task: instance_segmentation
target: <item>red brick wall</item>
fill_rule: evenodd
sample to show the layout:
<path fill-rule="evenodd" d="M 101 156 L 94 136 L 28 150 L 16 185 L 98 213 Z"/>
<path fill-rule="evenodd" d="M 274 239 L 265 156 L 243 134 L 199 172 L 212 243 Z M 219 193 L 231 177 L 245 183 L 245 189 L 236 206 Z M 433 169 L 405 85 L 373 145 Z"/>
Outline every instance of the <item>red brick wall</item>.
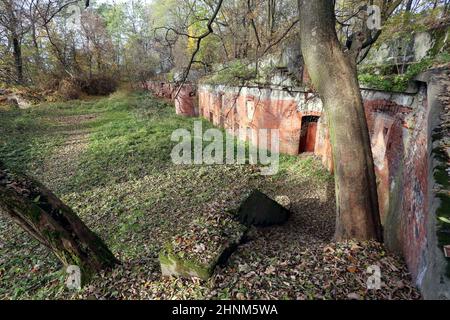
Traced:
<path fill-rule="evenodd" d="M 198 107 L 197 90 L 195 85 L 189 84 L 185 84 L 180 88 L 172 83 L 168 83 L 153 81 L 148 81 L 143 85 L 143 89 L 150 91 L 156 96 L 161 98 L 173 100 L 175 107 L 176 113 L 179 115 L 189 117 L 194 117 L 199 115 L 198 111 Z"/>
<path fill-rule="evenodd" d="M 386 100 L 371 100 L 364 103 L 371 141 L 378 187 L 378 194 L 381 218 L 384 225 L 390 208 L 390 187 L 397 177 L 399 173 L 399 169 L 404 157 L 403 135 L 403 131 L 406 126 L 405 117 L 412 112 L 411 108 L 398 105 L 394 102 Z"/>
<path fill-rule="evenodd" d="M 423 265 L 422 257 L 427 241 L 426 221 L 428 209 L 426 200 L 428 180 L 427 127 L 427 107 L 425 102 L 414 109 L 409 105 L 404 106 L 387 99 L 371 98 L 364 101 L 365 108 L 370 134 L 377 179 L 380 214 L 392 247 L 397 247 L 404 254 L 414 278 L 418 277 Z M 320 111 L 312 111 L 304 110 L 297 96 L 279 98 L 275 95 L 261 95 L 249 94 L 247 90 L 204 86 L 199 89 L 195 98 L 193 87 L 187 86 L 181 90 L 179 97 L 175 102 L 177 113 L 186 116 L 199 115 L 235 134 L 239 128 L 258 129 L 279 129 L 280 139 L 280 153 L 295 155 L 299 154 L 300 136 L 303 116 L 320 116 L 315 148 L 315 154 L 320 156 L 325 167 L 329 170 L 333 170 L 332 150 L 325 118 Z M 147 88 L 159 96 L 168 97 L 170 89 L 168 85 L 153 83 L 146 83 Z M 198 110 L 196 101 L 198 97 Z M 259 141 L 253 141 L 256 145 Z"/>
<path fill-rule="evenodd" d="M 175 108 L 178 115 L 189 117 L 195 117 L 199 115 L 198 110 L 197 101 L 196 97 L 197 93 L 195 86 L 188 84 L 182 86 L 177 95 L 178 88 L 173 85 L 173 92 L 172 96 L 174 99 Z"/>
<path fill-rule="evenodd" d="M 427 263 L 424 259 L 424 255 L 427 245 L 427 224 L 429 212 L 428 202 L 429 168 L 429 155 L 427 151 L 431 149 L 428 145 L 428 129 L 429 109 L 425 98 L 416 111 L 412 114 L 409 141 L 410 142 L 406 149 L 403 159 L 403 188 L 401 206 L 401 228 L 399 232 L 399 236 L 403 249 L 403 253 L 414 279 L 419 278 Z"/>
<path fill-rule="evenodd" d="M 204 90 L 199 90 L 199 112 L 204 118 L 209 119 L 211 114 L 213 115 L 213 121 L 215 125 L 222 126 L 230 132 L 235 133 L 239 129 L 279 129 L 280 139 L 280 152 L 296 156 L 299 152 L 301 121 L 303 115 L 316 115 L 320 116 L 320 112 L 308 112 L 304 114 L 297 111 L 297 103 L 294 99 L 290 100 L 276 100 L 268 99 L 242 94 L 238 96 L 233 92 L 219 92 Z"/>
<path fill-rule="evenodd" d="M 296 156 L 299 152 L 300 136 L 303 116 L 320 116 L 316 141 L 315 154 L 320 156 L 325 167 L 329 170 L 333 171 L 333 161 L 331 144 L 325 119 L 320 111 L 298 111 L 298 102 L 294 98 L 281 100 L 271 99 L 262 99 L 255 96 L 242 94 L 237 97 L 235 93 L 224 93 L 213 90 L 201 89 L 199 93 L 199 102 L 200 114 L 208 120 L 212 113 L 214 124 L 222 126 L 230 131 L 242 128 L 259 129 L 257 128 L 279 129 L 280 137 L 280 152 Z M 377 178 L 380 213 L 384 224 L 391 209 L 391 187 L 400 174 L 405 159 L 403 142 L 404 138 L 404 131 L 408 126 L 405 119 L 411 114 L 412 110 L 410 106 L 402 106 L 392 101 L 384 99 L 364 100 L 365 108 L 370 134 Z M 422 161 L 424 168 L 426 168 L 426 161 Z M 223 124 L 219 121 L 222 116 Z M 413 172 L 419 168 L 412 168 Z"/>

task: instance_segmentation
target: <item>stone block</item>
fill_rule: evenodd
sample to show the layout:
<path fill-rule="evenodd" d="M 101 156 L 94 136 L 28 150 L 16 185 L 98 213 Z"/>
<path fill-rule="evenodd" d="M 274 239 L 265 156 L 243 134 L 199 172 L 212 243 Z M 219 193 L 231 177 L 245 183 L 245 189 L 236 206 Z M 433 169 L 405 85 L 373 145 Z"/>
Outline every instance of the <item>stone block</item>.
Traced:
<path fill-rule="evenodd" d="M 208 280 L 213 274 L 215 269 L 218 264 L 224 264 L 237 247 L 241 242 L 248 229 L 248 228 L 235 220 L 232 214 L 227 212 L 219 216 L 215 215 L 204 216 L 194 221 L 186 230 L 183 234 L 176 236 L 169 242 L 165 245 L 164 249 L 160 252 L 159 259 L 163 276 L 172 276 L 186 278 L 199 278 L 203 280 Z"/>
<path fill-rule="evenodd" d="M 246 200 L 244 201 L 239 209 L 238 215 L 240 222 L 246 225 L 261 226 L 265 226 L 280 225 L 286 222 L 291 214 L 290 211 L 258 190 L 254 190 Z"/>

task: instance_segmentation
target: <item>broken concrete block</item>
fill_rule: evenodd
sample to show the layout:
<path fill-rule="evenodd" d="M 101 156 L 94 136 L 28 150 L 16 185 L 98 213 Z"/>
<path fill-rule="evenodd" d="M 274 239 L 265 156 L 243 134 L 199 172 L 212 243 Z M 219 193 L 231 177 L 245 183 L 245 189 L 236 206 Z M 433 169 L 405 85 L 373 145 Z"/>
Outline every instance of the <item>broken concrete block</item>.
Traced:
<path fill-rule="evenodd" d="M 207 217 L 201 217 L 193 222 L 187 230 L 181 235 L 174 237 L 165 247 L 160 253 L 159 258 L 163 276 L 171 276 L 188 278 L 195 277 L 204 280 L 208 280 L 213 274 L 215 269 L 218 264 L 224 264 L 240 243 L 249 228 L 234 220 L 233 216 L 229 213 L 224 213 L 220 216 L 211 215 Z"/>
<path fill-rule="evenodd" d="M 204 280 L 208 280 L 214 271 L 215 265 L 214 260 L 208 265 L 203 265 L 200 263 L 186 259 L 184 258 L 182 254 L 174 254 L 172 247 L 166 247 L 162 252 L 161 250 L 159 257 L 162 275 L 165 276 L 171 276 L 189 278 L 195 277 Z"/>
<path fill-rule="evenodd" d="M 196 219 L 187 227 L 183 233 L 172 238 L 160 253 L 159 257 L 162 275 L 189 278 L 194 277 L 206 280 L 212 276 L 217 265 L 224 264 L 242 241 L 251 226 L 267 226 L 281 224 L 287 221 L 290 214 L 289 210 L 255 189 L 239 206 L 242 199 L 242 194 L 235 195 L 226 202 L 227 208 L 212 206 L 210 211 Z"/>
<path fill-rule="evenodd" d="M 285 223 L 288 219 L 290 215 L 290 211 L 258 190 L 254 190 L 246 200 L 244 201 L 239 209 L 238 215 L 240 222 L 248 226 L 252 225 L 257 226 L 266 226 L 279 225 Z"/>

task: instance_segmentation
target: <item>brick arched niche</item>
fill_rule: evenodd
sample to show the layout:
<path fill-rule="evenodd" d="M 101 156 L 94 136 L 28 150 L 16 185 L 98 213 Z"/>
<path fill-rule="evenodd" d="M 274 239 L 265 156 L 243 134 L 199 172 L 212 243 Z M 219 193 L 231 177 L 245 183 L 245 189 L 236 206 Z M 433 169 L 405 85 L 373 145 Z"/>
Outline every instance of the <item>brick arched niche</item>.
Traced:
<path fill-rule="evenodd" d="M 178 95 L 175 99 L 175 105 L 176 113 L 183 116 L 190 117 L 195 117 L 199 115 L 198 109 L 197 96 L 197 91 L 195 86 L 190 84 L 184 84 L 179 90 Z M 177 91 L 175 87 L 168 86 L 166 94 L 175 96 Z"/>
<path fill-rule="evenodd" d="M 222 100 L 222 114 L 224 122 L 223 127 L 233 134 L 236 134 L 238 129 L 240 128 L 240 123 L 238 113 L 239 94 L 229 93 L 224 93 Z"/>
<path fill-rule="evenodd" d="M 407 126 L 405 118 L 411 111 L 411 109 L 399 105 L 394 102 L 386 100 L 374 100 L 370 101 L 365 101 L 365 109 L 371 141 L 371 145 L 377 179 L 380 214 L 382 222 L 384 225 L 391 206 L 391 196 L 393 183 L 398 175 L 404 156 L 404 130 Z"/>
<path fill-rule="evenodd" d="M 224 109 L 223 111 L 224 105 L 224 91 L 220 91 L 214 94 L 213 110 L 214 108 L 213 115 L 213 119 L 209 120 L 212 122 L 216 125 L 220 127 L 224 127 L 225 122 L 224 117 Z"/>

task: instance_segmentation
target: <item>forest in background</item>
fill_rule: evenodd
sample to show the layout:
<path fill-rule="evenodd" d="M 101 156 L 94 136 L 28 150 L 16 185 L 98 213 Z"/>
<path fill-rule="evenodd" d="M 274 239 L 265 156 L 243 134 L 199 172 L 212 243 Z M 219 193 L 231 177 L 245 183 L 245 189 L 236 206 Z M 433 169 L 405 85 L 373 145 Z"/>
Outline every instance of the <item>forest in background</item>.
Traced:
<path fill-rule="evenodd" d="M 217 1 L 209 0 L 193 1 L 160 0 L 148 1 L 139 0 L 116 2 L 52 0 L 0 0 L 0 85 L 5 88 L 18 87 L 33 91 L 37 100 L 75 99 L 84 93 L 88 95 L 103 95 L 114 91 L 120 82 L 140 83 L 156 77 L 171 81 L 185 80 L 202 76 L 220 74 L 216 80 L 226 82 L 237 81 L 241 82 L 257 78 L 261 72 L 258 62 L 271 54 L 282 51 L 287 47 L 298 46 L 298 3 L 293 0 L 265 0 L 223 1 L 215 19 L 211 20 Z M 393 37 L 427 29 L 437 24 L 447 21 L 450 2 L 446 0 L 427 1 L 409 0 L 396 7 L 394 15 L 383 27 L 384 32 L 374 35 L 381 43 Z M 368 8 L 353 0 L 342 0 L 337 3 L 338 36 L 342 43 L 351 42 L 354 31 L 361 23 L 360 14 Z M 302 58 L 299 54 L 299 66 Z M 379 1 L 383 6 L 385 1 Z M 371 45 L 364 49 L 368 51 Z"/>
<path fill-rule="evenodd" d="M 330 127 L 330 141 L 334 163 L 334 188 L 327 173 L 327 184 L 310 188 L 322 193 L 312 200 L 323 197 L 330 215 L 325 219 L 330 231 L 323 239 L 311 228 L 313 241 L 305 241 L 305 247 L 320 243 L 318 256 L 329 251 L 327 244 L 332 243 L 331 256 L 348 240 L 374 240 L 383 243 L 383 230 L 380 219 L 372 147 L 359 84 L 369 83 L 388 91 L 403 91 L 414 76 L 433 66 L 450 62 L 447 32 L 442 36 L 439 51 L 431 50 L 421 61 L 409 62 L 405 59 L 387 67 L 362 63 L 373 49 L 399 40 L 414 40 L 413 34 L 448 26 L 450 1 L 393 0 L 365 1 L 250 0 L 244 1 L 219 0 L 175 1 L 78 1 L 0 0 L 0 104 L 14 100 L 22 110 L 7 107 L 2 113 L 1 146 L 5 165 L 0 161 L 0 189 L 2 210 L 28 233 L 51 250 L 62 265 L 79 265 L 88 282 L 95 274 L 115 278 L 117 273 L 107 273 L 112 269 L 124 271 L 124 277 L 131 275 L 119 265 L 119 261 L 128 263 L 134 278 L 125 280 L 121 292 L 97 291 L 104 283 L 88 288 L 85 296 L 108 297 L 129 297 L 129 283 L 139 284 L 131 295 L 148 293 L 148 287 L 155 286 L 152 298 L 165 290 L 155 258 L 163 245 L 161 234 L 171 233 L 177 223 L 162 215 L 160 221 L 153 220 L 152 208 L 166 214 L 175 210 L 164 202 L 174 200 L 157 191 L 141 195 L 152 201 L 144 203 L 134 191 L 130 204 L 117 211 L 116 201 L 120 202 L 124 194 L 108 198 L 104 215 L 119 214 L 103 229 L 95 223 L 106 219 L 87 219 L 87 225 L 81 220 L 97 213 L 97 209 L 86 205 L 92 195 L 82 199 L 72 197 L 84 189 L 83 182 L 97 187 L 102 200 L 108 182 L 115 187 L 129 181 L 144 181 L 155 173 L 166 172 L 169 132 L 189 123 L 175 116 L 172 106 L 146 93 L 117 90 L 123 84 L 141 89 L 146 81 L 174 82 L 181 88 L 185 82 L 209 81 L 213 83 L 244 86 L 248 84 L 266 85 L 282 66 L 270 64 L 268 71 L 266 61 L 288 52 L 295 59 L 294 74 L 302 82 L 305 66 L 309 75 L 307 95 L 319 96 L 323 103 L 324 117 Z M 271 294 L 272 283 L 263 286 L 262 297 L 293 298 L 360 298 L 357 283 L 336 294 L 328 283 L 341 280 L 324 277 L 318 282 L 303 272 L 304 280 L 289 274 L 299 292 L 282 282 L 276 295 Z M 308 199 L 297 199 L 297 221 L 290 225 L 293 238 L 306 233 L 302 219 L 311 220 L 315 229 L 321 224 L 307 216 L 322 212 L 322 208 L 312 205 L 305 217 L 303 208 Z M 291 171 L 279 180 L 266 180 L 268 192 L 275 197 L 286 179 L 301 173 L 304 159 L 288 157 L 284 164 Z M 147 234 L 152 229 L 159 241 L 147 252 L 150 263 L 136 260 L 141 254 L 139 237 Z M 23 270 L 2 267 L 0 274 L 9 280 L 2 292 L 10 297 L 17 278 L 24 274 Z M 373 242 L 362 242 L 344 248 L 351 255 L 367 247 L 381 259 L 385 256 L 384 247 Z M 292 194 L 322 176 L 313 160 L 313 166 L 305 170 L 314 176 L 291 181 Z M 401 261 L 391 257 L 400 265 L 389 298 L 410 279 Z M 182 203 L 194 188 L 180 182 L 173 191 L 181 197 L 178 207 L 194 212 Z M 370 15 L 368 2 L 380 9 L 381 29 L 369 28 Z M 27 246 L 15 246 L 17 238 L 8 236 L 7 246 L 12 256 L 20 257 L 10 263 L 29 267 L 14 250 Z M 201 288 L 200 297 L 229 297 L 212 283 L 208 288 Z M 261 253 L 260 274 L 274 274 L 272 263 L 264 260 L 264 256 L 285 251 L 273 250 L 266 255 Z M 40 294 L 45 297 L 55 297 L 64 292 L 60 285 L 48 284 Z M 241 282 L 230 295 L 234 298 L 251 298 L 251 289 L 243 295 Z M 17 95 L 33 103 L 48 102 L 34 108 L 22 108 Z M 27 170 L 39 168 L 32 178 L 13 172 L 23 166 Z M 151 268 L 152 278 L 145 278 L 137 267 L 141 263 Z M 291 243 L 290 253 L 297 254 L 299 249 L 294 239 L 275 243 Z M 365 269 L 351 265 L 339 270 L 353 274 Z M 37 263 L 30 272 L 40 272 L 42 256 L 31 256 Z M 39 282 L 55 281 L 56 273 L 50 277 L 32 284 L 31 292 L 40 287 Z M 48 133 L 48 149 L 42 143 L 38 128 Z M 208 204 L 200 193 L 192 207 Z M 20 286 L 12 297 L 18 297 L 31 289 Z M 2 222 L 5 235 L 15 228 L 7 222 Z M 61 179 L 60 184 L 51 186 L 52 176 L 53 172 Z M 195 226 L 189 225 L 186 237 L 197 234 Z M 229 269 L 231 276 L 242 267 L 237 261 L 234 267 Z M 283 267 L 285 257 L 278 256 L 276 264 Z M 253 173 L 242 173 L 243 178 L 253 179 Z M 201 173 L 200 177 L 210 181 L 209 174 Z M 266 248 L 269 239 L 263 240 L 260 247 Z M 411 289 L 409 299 L 419 296 Z M 201 167 L 196 167 L 191 175 L 196 176 Z M 369 261 L 365 253 L 358 261 Z M 35 179 L 50 185 L 51 191 Z M 161 223 L 161 231 L 154 227 L 154 223 Z M 59 265 L 46 266 L 52 270 L 58 269 Z M 170 174 L 161 181 L 174 179 Z M 315 252 L 307 261 L 315 261 Z M 124 237 L 131 237 L 126 247 Z M 0 265 L 10 265 L 4 258 Z M 305 286 L 315 286 L 310 293 Z M 244 180 L 245 189 L 252 184 Z M 109 173 L 114 178 L 103 180 Z M 229 170 L 234 178 L 237 171 Z M 109 97 L 90 99 L 99 95 Z M 163 207 L 154 206 L 162 201 Z"/>

